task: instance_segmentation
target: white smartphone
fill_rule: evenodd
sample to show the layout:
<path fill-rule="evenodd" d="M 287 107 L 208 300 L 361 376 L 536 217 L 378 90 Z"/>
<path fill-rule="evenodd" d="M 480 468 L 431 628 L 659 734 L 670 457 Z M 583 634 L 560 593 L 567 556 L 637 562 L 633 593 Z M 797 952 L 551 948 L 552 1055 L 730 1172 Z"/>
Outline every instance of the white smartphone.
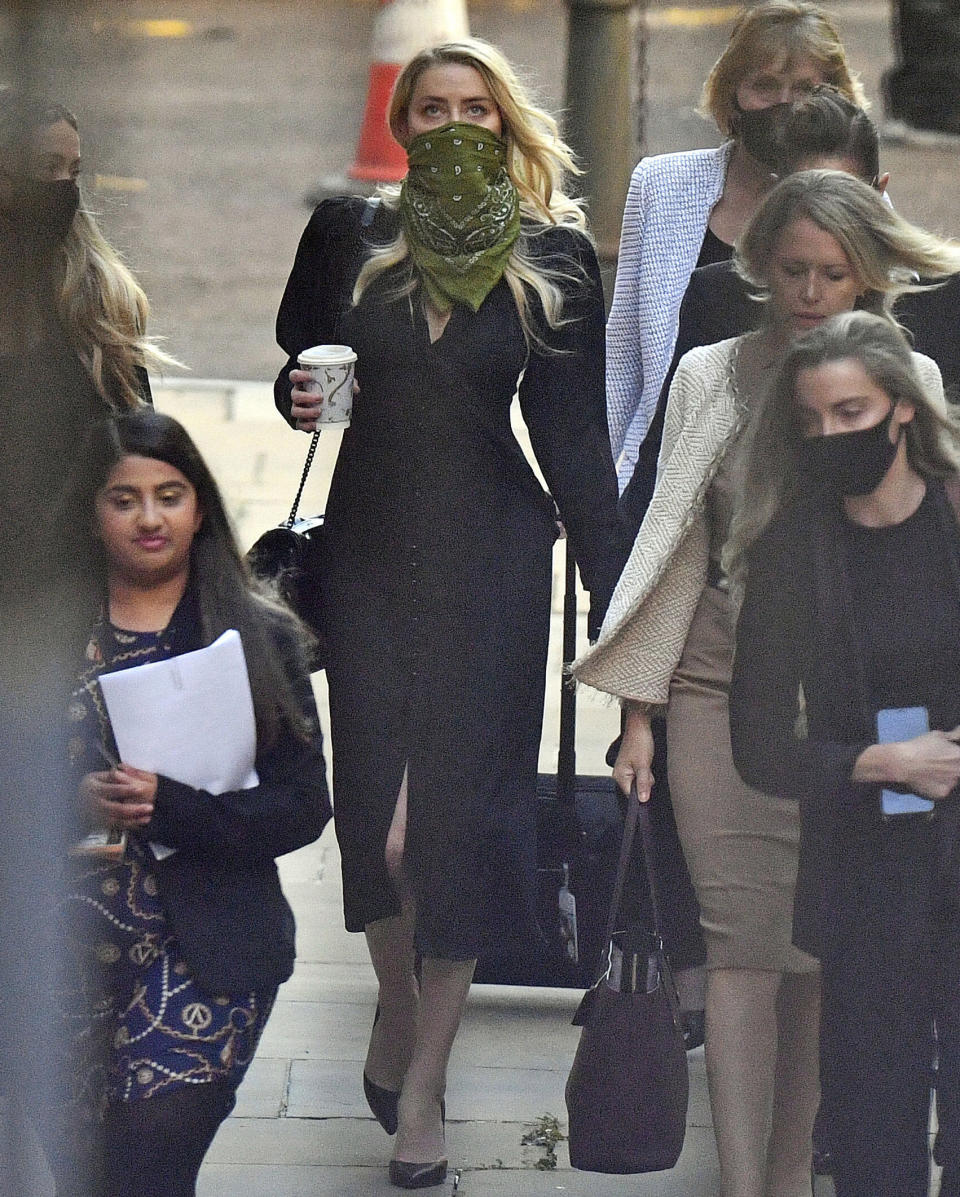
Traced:
<path fill-rule="evenodd" d="M 929 731 L 929 715 L 926 707 L 882 708 L 877 714 L 877 726 L 878 742 L 885 743 L 909 740 Z M 881 796 L 881 808 L 883 816 L 894 816 L 927 813 L 934 809 L 934 801 L 914 794 L 906 794 L 883 788 Z"/>

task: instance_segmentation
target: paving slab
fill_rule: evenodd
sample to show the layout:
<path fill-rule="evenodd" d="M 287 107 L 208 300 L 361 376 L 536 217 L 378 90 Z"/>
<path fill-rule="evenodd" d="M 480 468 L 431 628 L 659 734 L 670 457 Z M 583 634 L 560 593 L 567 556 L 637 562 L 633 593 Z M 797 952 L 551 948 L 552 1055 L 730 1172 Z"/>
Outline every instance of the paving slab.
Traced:
<path fill-rule="evenodd" d="M 290 1060 L 280 1057 L 271 1059 L 259 1053 L 251 1063 L 238 1093 L 234 1117 L 246 1119 L 273 1119 L 281 1117 L 286 1104 L 290 1065 Z"/>
<path fill-rule="evenodd" d="M 521 1167 L 501 1166 L 471 1167 L 456 1157 L 451 1134 L 451 1174 L 446 1185 L 430 1190 L 442 1197 L 453 1192 L 453 1175 L 460 1170 L 456 1197 L 618 1197 L 693 1197 L 718 1193 L 719 1182 L 712 1133 L 697 1129 L 689 1131 L 682 1156 L 672 1171 L 636 1176 L 608 1176 L 571 1170 L 561 1144 L 556 1170 L 542 1171 L 533 1166 Z M 247 1197 L 358 1197 L 396 1193 L 387 1180 L 385 1164 L 326 1166 L 320 1170 L 307 1164 L 227 1164 L 210 1162 L 202 1173 L 197 1197 L 220 1197 L 241 1192 Z"/>

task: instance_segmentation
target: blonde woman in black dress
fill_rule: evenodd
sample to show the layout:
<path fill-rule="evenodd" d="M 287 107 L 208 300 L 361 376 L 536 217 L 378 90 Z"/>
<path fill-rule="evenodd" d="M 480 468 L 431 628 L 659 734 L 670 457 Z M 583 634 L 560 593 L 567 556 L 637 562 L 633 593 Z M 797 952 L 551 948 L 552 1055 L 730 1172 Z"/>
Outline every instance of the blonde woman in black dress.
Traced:
<path fill-rule="evenodd" d="M 320 596 L 328 654 L 337 829 L 342 858 L 347 929 L 365 932 L 379 983 L 379 1009 L 363 1073 L 368 1101 L 387 1131 L 398 1131 L 390 1179 L 408 1189 L 442 1183 L 446 1170 L 442 1113 L 447 1063 L 478 955 L 525 940 L 531 926 L 532 808 L 541 724 L 551 585 L 551 553 L 560 513 L 595 606 L 602 607 L 613 583 L 616 489 L 604 414 L 604 309 L 597 262 L 580 206 L 563 192 L 562 175 L 573 166 L 551 117 L 534 107 L 503 55 L 481 41 L 467 41 L 422 53 L 402 72 L 391 105 L 391 129 L 408 151 L 410 172 L 402 188 L 382 191 L 375 216 L 362 200 L 332 200 L 318 207 L 304 235 L 278 318 L 279 341 L 292 357 L 277 382 L 277 406 L 299 429 L 314 430 L 318 403 L 295 368 L 298 351 L 321 342 L 346 342 L 357 352 L 358 395 L 338 459 L 327 509 L 327 560 Z M 537 482 L 510 429 L 510 406 L 519 385 L 520 404 L 550 495 Z M 414 977 L 415 950 L 423 957 L 420 983 Z"/>

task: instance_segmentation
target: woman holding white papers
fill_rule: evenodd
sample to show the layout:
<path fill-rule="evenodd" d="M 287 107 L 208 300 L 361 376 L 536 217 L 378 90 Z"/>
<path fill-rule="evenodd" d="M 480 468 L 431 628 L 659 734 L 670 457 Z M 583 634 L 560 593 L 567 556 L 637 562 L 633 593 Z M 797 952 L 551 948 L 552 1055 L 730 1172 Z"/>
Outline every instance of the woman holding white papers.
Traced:
<path fill-rule="evenodd" d="M 58 999 L 67 1025 L 71 1083 L 48 1150 L 60 1197 L 82 1190 L 103 1197 L 190 1197 L 205 1151 L 233 1103 L 281 983 L 293 969 L 295 923 L 281 891 L 274 858 L 316 839 L 330 815 L 319 727 L 298 627 L 290 613 L 252 587 L 215 483 L 186 431 L 172 419 L 146 409 L 120 416 L 94 430 L 89 463 L 93 490 L 80 497 L 76 517 L 91 528 L 93 567 L 100 575 L 104 598 L 69 707 L 71 761 L 76 769 L 80 830 L 108 827 L 124 833 L 125 844 L 69 860 L 57 927 L 68 945 Z M 254 785 L 216 794 L 117 760 L 117 744 L 97 676 L 202 649 L 233 628 L 242 641 L 256 727 Z"/>

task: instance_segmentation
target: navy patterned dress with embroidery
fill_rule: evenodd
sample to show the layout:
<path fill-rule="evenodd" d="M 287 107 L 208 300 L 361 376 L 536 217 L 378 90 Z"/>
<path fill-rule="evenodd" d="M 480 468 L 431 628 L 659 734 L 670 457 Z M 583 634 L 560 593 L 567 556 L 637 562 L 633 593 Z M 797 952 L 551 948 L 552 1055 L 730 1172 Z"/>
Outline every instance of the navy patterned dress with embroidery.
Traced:
<path fill-rule="evenodd" d="M 604 306 L 597 260 L 588 240 L 574 229 L 544 225 L 527 243 L 543 264 L 566 271 L 564 324 L 549 330 L 531 292 L 531 316 L 543 342 L 525 338 L 512 293 L 502 278 L 475 312 L 456 304 L 442 335 L 432 343 L 419 295 L 396 298 L 396 270 L 379 275 L 354 308 L 349 298 L 370 239 L 385 241 L 396 235 L 396 213 L 380 209 L 368 234 L 363 228 L 364 200 L 340 199 L 319 205 L 304 234 L 278 316 L 278 342 L 291 356 L 276 382 L 276 406 L 289 419 L 291 385 L 287 376 L 301 350 L 324 341 L 350 344 L 356 350 L 358 390 L 351 425 L 344 434 L 327 505 L 325 568 L 319 595 L 326 642 L 335 778 L 335 820 L 343 863 L 345 922 L 350 931 L 397 912 L 399 906 L 383 859 L 386 838 L 404 771 L 409 775 L 405 870 L 417 902 L 417 945 L 425 955 L 462 960 L 529 941 L 535 832 L 534 805 L 550 614 L 552 550 L 560 511 L 595 611 L 601 614 L 618 574 L 616 485 L 606 426 L 604 387 Z M 511 428 L 511 404 L 516 393 L 549 494 L 528 465 Z"/>
<path fill-rule="evenodd" d="M 260 785 L 237 795 L 212 796 L 160 777 L 154 820 L 142 834 L 130 834 L 121 859 L 71 855 L 54 921 L 61 972 L 56 1002 L 63 1021 L 72 1092 L 65 1098 L 85 1120 L 100 1116 L 108 1104 L 152 1098 L 182 1086 L 216 1082 L 235 1090 L 251 1061 L 279 986 L 293 967 L 293 920 L 279 887 L 273 856 L 316 838 L 330 813 L 318 732 L 305 738 L 282 732 L 274 748 L 257 753 Z M 98 679 L 98 675 L 164 659 L 198 647 L 196 607 L 189 591 L 167 629 L 156 633 L 123 631 L 100 617 L 89 640 L 85 664 L 68 706 L 69 751 L 75 777 L 107 768 L 104 756 L 116 758 L 116 747 Z M 194 798 L 222 819 L 225 848 L 213 849 L 214 836 L 202 824 Z M 256 826 L 259 793 L 263 815 L 282 827 L 277 834 L 290 841 L 276 846 Z M 148 841 L 161 838 L 178 848 L 174 855 L 158 861 Z M 256 909 L 244 910 L 233 894 L 249 892 Z M 261 959 L 252 965 L 242 957 L 248 939 Z M 279 945 L 272 960 L 258 942 L 262 936 Z M 304 718 L 316 720 L 311 694 L 304 697 Z M 288 794 L 289 816 L 273 797 L 282 791 Z M 281 779 L 286 766 L 299 776 L 293 786 Z M 232 803 L 237 816 L 231 820 L 225 812 Z M 301 683 L 310 691 L 305 666 Z"/>

